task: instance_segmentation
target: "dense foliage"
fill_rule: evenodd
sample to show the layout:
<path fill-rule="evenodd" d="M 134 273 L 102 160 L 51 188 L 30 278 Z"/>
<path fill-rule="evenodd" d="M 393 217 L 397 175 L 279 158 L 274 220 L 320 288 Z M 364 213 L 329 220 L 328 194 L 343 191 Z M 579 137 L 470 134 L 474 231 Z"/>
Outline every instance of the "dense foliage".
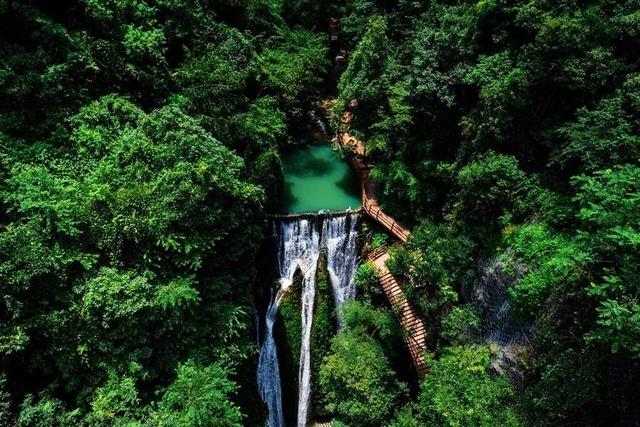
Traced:
<path fill-rule="evenodd" d="M 413 230 L 409 244 L 393 249 L 389 268 L 405 285 L 407 297 L 428 323 L 428 376 L 418 385 L 408 367 L 398 326 L 378 286 L 372 264 L 363 264 L 357 275 L 359 299 L 344 308 L 345 327 L 336 335 L 326 276 L 321 278 L 313 341 L 318 351 L 313 365 L 315 414 L 349 426 L 638 425 L 640 418 L 640 7 L 638 0 L 321 0 L 69 0 L 64 2 L 0 0 L 0 425 L 37 426 L 212 426 L 261 425 L 265 414 L 255 387 L 256 343 L 250 328 L 258 252 L 264 237 L 264 213 L 277 203 L 281 173 L 279 149 L 313 97 L 321 94 L 332 55 L 346 56 L 335 105 L 336 124 L 364 139 L 384 209 Z M 278 340 L 294 343 L 300 339 L 298 303 L 284 302 Z M 330 46 L 326 32 L 331 17 L 338 19 L 340 40 Z M 281 367 L 296 375 L 294 354 Z M 371 237 L 371 248 L 385 243 L 378 230 Z"/>
<path fill-rule="evenodd" d="M 384 207 L 414 229 L 410 244 L 396 251 L 390 268 L 412 286 L 407 295 L 429 321 L 432 374 L 424 381 L 419 399 L 395 421 L 402 425 L 472 425 L 505 425 L 519 423 L 546 425 L 570 423 L 633 425 L 640 419 L 639 309 L 640 171 L 639 3 L 635 1 L 572 1 L 518 0 L 395 2 L 347 0 L 340 24 L 351 52 L 349 63 L 341 78 L 336 113 L 351 112 L 351 131 L 362 137 L 376 167 L 371 171 L 381 190 Z M 443 374 L 466 382 L 463 366 L 487 366 L 486 356 L 473 362 L 458 345 L 476 341 L 493 343 L 490 370 L 504 373 L 504 342 L 495 341 L 497 330 L 487 309 L 488 287 L 505 284 L 512 330 L 526 331 L 528 338 L 513 361 L 518 393 L 509 392 L 504 384 L 486 395 L 470 397 L 475 408 L 465 402 L 478 387 L 495 387 L 488 378 L 460 386 L 440 379 Z M 446 407 L 451 392 L 461 407 Z"/>
<path fill-rule="evenodd" d="M 397 417 L 391 425 L 401 427 L 432 425 L 441 425 L 506 426 L 517 426 L 521 425 L 510 404 L 514 397 L 514 391 L 505 378 L 493 378 L 487 371 L 491 354 L 487 348 L 477 347 L 448 347 L 437 361 L 428 360 L 430 373 L 421 385 L 421 391 L 417 401 L 400 410 Z"/>
<path fill-rule="evenodd" d="M 251 321 L 254 260 L 264 232 L 263 218 L 281 174 L 278 145 L 285 140 L 287 123 L 297 116 L 309 96 L 318 92 L 327 65 L 325 36 L 315 29 L 326 10 L 316 10 L 302 26 L 297 12 L 309 2 L 225 1 L 144 1 L 78 0 L 61 3 L 0 1 L 0 284 L 0 424 L 29 426 L 90 425 L 237 426 L 262 417 L 255 385 L 255 342 L 248 330 Z"/>
<path fill-rule="evenodd" d="M 331 346 L 331 353 L 324 358 L 319 374 L 319 383 L 323 394 L 322 398 L 326 411 L 348 425 L 375 426 L 383 424 L 393 412 L 404 388 L 404 384 L 398 382 L 388 359 L 389 350 L 385 351 L 383 343 L 396 331 L 388 313 L 374 309 L 368 305 L 357 302 L 350 302 L 344 308 L 343 312 L 345 325 L 342 331 L 333 338 Z"/>

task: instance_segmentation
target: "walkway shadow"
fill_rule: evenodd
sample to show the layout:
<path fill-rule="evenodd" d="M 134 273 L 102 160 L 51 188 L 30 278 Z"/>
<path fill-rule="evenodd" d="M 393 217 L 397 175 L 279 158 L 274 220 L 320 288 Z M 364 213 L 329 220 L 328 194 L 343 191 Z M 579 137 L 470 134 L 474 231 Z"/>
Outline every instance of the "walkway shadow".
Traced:
<path fill-rule="evenodd" d="M 299 200 L 293 193 L 292 189 L 293 185 L 289 182 L 285 182 L 284 185 L 280 209 L 281 213 L 285 214 L 290 213 L 290 207 L 296 204 Z"/>
<path fill-rule="evenodd" d="M 360 200 L 360 187 L 358 182 L 355 176 L 354 176 L 349 169 L 336 183 L 336 186 L 344 191 L 348 195 Z"/>

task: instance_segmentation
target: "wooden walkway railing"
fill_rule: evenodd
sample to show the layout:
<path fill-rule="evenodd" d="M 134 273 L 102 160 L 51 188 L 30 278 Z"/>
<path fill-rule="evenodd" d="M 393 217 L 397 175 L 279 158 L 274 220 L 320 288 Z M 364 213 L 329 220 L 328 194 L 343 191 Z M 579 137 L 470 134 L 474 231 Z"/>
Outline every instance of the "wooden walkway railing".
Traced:
<path fill-rule="evenodd" d="M 423 356 L 427 348 L 427 333 L 426 324 L 407 300 L 401 286 L 389 271 L 385 262 L 390 258 L 387 247 L 383 246 L 373 251 L 368 255 L 368 259 L 374 264 L 378 272 L 380 283 L 390 304 L 397 310 L 404 331 L 404 335 L 413 363 L 420 378 L 425 376 L 427 369 Z M 366 151 L 364 144 L 344 131 L 338 135 L 338 143 L 351 151 L 356 155 L 350 159 L 353 167 L 357 172 L 360 180 L 363 209 L 369 216 L 384 227 L 404 244 L 409 240 L 410 232 L 382 210 L 379 205 L 375 192 L 375 186 L 368 175 L 371 165 L 366 162 L 364 158 Z"/>
<path fill-rule="evenodd" d="M 363 209 L 369 216 L 388 230 L 393 235 L 404 243 L 407 242 L 410 232 L 382 210 L 379 205 L 375 192 L 375 186 L 369 176 L 369 170 L 372 166 L 364 160 L 364 155 L 365 151 L 363 142 L 356 139 L 344 131 L 338 135 L 338 141 L 340 145 L 353 152 L 355 156 L 351 161 L 353 168 L 357 171 L 361 186 L 361 194 Z"/>
<path fill-rule="evenodd" d="M 388 251 L 388 247 L 384 245 L 383 245 L 379 247 L 370 252 L 369 251 L 368 257 L 367 255 L 368 260 L 372 261 L 386 253 Z"/>
<path fill-rule="evenodd" d="M 363 195 L 363 207 L 369 216 L 382 225 L 393 235 L 404 243 L 407 242 L 410 235 L 410 232 L 398 223 L 391 217 L 381 210 L 377 203 L 368 198 L 364 192 Z"/>
<path fill-rule="evenodd" d="M 401 286 L 387 268 L 386 263 L 390 256 L 386 251 L 382 251 L 379 249 L 369 254 L 368 258 L 375 266 L 379 275 L 379 280 L 387 298 L 390 303 L 398 313 L 404 333 L 404 337 L 407 344 L 412 361 L 420 378 L 424 377 L 427 371 L 423 356 L 427 348 L 427 331 L 425 323 L 407 300 Z"/>

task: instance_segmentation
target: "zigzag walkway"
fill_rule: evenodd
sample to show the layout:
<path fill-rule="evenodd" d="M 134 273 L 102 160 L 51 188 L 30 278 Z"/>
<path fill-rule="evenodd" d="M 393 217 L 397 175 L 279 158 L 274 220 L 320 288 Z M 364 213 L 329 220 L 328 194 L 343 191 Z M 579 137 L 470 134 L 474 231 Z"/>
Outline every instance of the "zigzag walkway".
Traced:
<path fill-rule="evenodd" d="M 427 332 L 425 323 L 407 300 L 400 285 L 387 268 L 386 263 L 389 258 L 388 248 L 384 246 L 373 251 L 368 255 L 368 259 L 374 264 L 378 272 L 380 283 L 390 304 L 397 310 L 411 357 L 418 374 L 422 379 L 427 371 L 423 355 L 426 350 L 426 338 Z M 361 186 L 363 208 L 369 216 L 384 227 L 393 235 L 405 244 L 408 240 L 410 232 L 382 210 L 378 203 L 375 190 L 375 185 L 369 177 L 370 164 L 365 161 L 365 153 L 364 144 L 344 131 L 338 135 L 338 143 L 355 154 L 351 160 L 352 165 L 359 175 Z"/>

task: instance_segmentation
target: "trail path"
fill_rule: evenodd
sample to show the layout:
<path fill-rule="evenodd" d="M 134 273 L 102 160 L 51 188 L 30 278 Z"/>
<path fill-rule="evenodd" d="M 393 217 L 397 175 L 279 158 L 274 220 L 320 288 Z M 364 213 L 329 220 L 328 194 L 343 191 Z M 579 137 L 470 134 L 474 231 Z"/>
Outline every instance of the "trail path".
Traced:
<path fill-rule="evenodd" d="M 381 247 L 369 254 L 368 259 L 373 263 L 377 270 L 380 283 L 388 300 L 399 316 L 411 357 L 418 374 L 422 379 L 427 371 L 423 355 L 426 350 L 427 333 L 426 324 L 419 316 L 417 312 L 406 299 L 402 287 L 390 272 L 386 264 L 390 257 L 387 247 Z M 369 171 L 372 166 L 367 160 L 365 146 L 363 142 L 356 139 L 344 131 L 338 135 L 338 142 L 343 148 L 355 153 L 350 162 L 359 176 L 361 187 L 363 208 L 370 217 L 384 227 L 401 242 L 406 243 L 410 236 L 410 232 L 389 215 L 382 210 L 378 202 L 375 183 L 369 178 Z"/>

